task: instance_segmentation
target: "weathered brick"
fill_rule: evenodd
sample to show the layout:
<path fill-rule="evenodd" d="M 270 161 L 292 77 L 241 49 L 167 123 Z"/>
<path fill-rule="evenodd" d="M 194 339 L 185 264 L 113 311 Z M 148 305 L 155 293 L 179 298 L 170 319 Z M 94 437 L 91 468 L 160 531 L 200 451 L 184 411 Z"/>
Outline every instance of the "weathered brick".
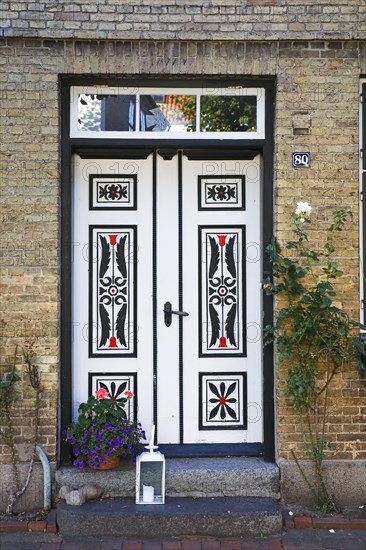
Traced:
<path fill-rule="evenodd" d="M 312 521 L 313 521 L 311 517 L 301 516 L 294 516 L 293 521 L 294 519 L 294 524 L 295 528 L 311 528 L 312 526 Z"/>
<path fill-rule="evenodd" d="M 100 75 L 176 77 L 197 75 L 207 77 L 276 76 L 275 139 L 275 228 L 280 241 L 289 238 L 290 216 L 298 200 L 309 200 L 323 223 L 329 219 L 329 209 L 342 205 L 358 210 L 358 112 L 359 74 L 366 74 L 366 25 L 363 5 L 332 1 L 327 5 L 312 2 L 294 3 L 289 0 L 259 0 L 188 3 L 184 5 L 156 0 L 129 4 L 115 0 L 93 2 L 61 0 L 46 10 L 41 9 L 42 3 L 6 2 L 0 11 L 6 37 L 0 45 L 3 58 L 0 87 L 2 97 L 1 152 L 11 157 L 0 169 L 1 199 L 7 206 L 2 218 L 1 265 L 5 268 L 1 278 L 5 326 L 1 345 L 9 356 L 14 345 L 29 335 L 39 338 L 39 362 L 46 370 L 42 373 L 45 390 L 42 406 L 41 434 L 52 457 L 56 452 L 56 434 L 58 369 L 59 263 L 59 128 L 58 75 Z M 341 376 L 336 378 L 329 394 L 331 414 L 326 425 L 326 439 L 337 441 L 337 451 L 328 453 L 330 458 L 365 460 L 366 444 L 361 406 L 366 395 L 351 364 Z M 353 228 L 348 229 L 344 239 L 339 239 L 340 263 L 346 274 L 338 288 L 342 304 L 357 317 L 359 300 L 358 223 L 356 214 Z M 277 368 L 278 413 L 276 431 L 279 457 L 291 459 L 290 449 L 303 454 L 304 437 L 299 426 L 299 419 L 283 395 L 287 366 Z M 291 151 L 309 149 L 312 153 L 311 169 L 294 170 L 291 166 Z M 26 419 L 21 416 L 16 419 L 17 436 L 28 435 Z M 324 238 L 321 223 L 313 234 L 319 244 Z M 32 403 L 25 400 L 20 409 L 30 411 Z M 3 446 L 0 460 L 9 461 L 9 456 Z"/>
<path fill-rule="evenodd" d="M 351 30 L 355 38 L 359 39 L 365 36 L 365 21 L 362 15 L 362 7 L 340 5 L 307 5 L 295 6 L 288 0 L 278 6 L 277 0 L 249 0 L 244 4 L 238 5 L 234 0 L 218 5 L 204 3 L 181 6 L 169 4 L 165 6 L 154 0 L 142 4 L 131 6 L 115 2 L 109 3 L 101 2 L 97 5 L 76 0 L 70 6 L 66 0 L 62 0 L 55 6 L 48 6 L 46 11 L 41 4 L 34 4 L 38 8 L 31 9 L 23 3 L 5 3 L 2 10 L 2 17 L 6 27 L 5 34 L 19 36 L 42 36 L 48 37 L 50 29 L 56 38 L 83 36 L 90 39 L 88 29 L 83 26 L 79 28 L 54 24 L 65 20 L 86 22 L 90 16 L 96 14 L 100 23 L 111 23 L 110 17 L 117 13 L 134 13 L 139 16 L 157 14 L 166 15 L 171 14 L 176 17 L 186 14 L 187 18 L 182 23 L 194 23 L 194 17 L 207 24 L 222 24 L 226 17 L 233 17 L 238 26 L 247 23 L 255 23 L 255 31 L 251 38 L 269 40 L 273 39 L 296 40 L 323 35 L 327 39 L 330 32 L 337 33 L 337 38 L 347 40 Z M 159 26 L 154 32 L 155 39 L 166 39 L 170 21 L 162 19 Z M 100 28 L 95 30 L 93 37 L 97 39 L 112 38 L 114 29 L 104 29 Z M 197 28 L 191 33 L 193 39 L 201 39 L 202 30 Z M 223 29 L 214 38 L 231 40 L 233 36 L 228 37 Z M 137 17 L 133 30 L 137 33 L 141 21 Z M 246 32 L 253 32 L 252 26 Z M 271 24 L 280 26 L 271 28 Z"/>

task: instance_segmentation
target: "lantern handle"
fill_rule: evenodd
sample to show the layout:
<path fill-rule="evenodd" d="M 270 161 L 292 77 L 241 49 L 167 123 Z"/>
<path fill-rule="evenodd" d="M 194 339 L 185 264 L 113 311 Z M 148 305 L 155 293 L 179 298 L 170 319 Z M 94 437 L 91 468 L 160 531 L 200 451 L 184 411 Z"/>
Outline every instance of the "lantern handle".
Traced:
<path fill-rule="evenodd" d="M 150 453 L 154 453 L 154 450 L 158 448 L 159 447 L 154 445 L 155 430 L 155 426 L 153 423 L 152 428 L 151 435 L 149 443 L 150 444 L 144 447 L 148 450 L 149 450 Z"/>

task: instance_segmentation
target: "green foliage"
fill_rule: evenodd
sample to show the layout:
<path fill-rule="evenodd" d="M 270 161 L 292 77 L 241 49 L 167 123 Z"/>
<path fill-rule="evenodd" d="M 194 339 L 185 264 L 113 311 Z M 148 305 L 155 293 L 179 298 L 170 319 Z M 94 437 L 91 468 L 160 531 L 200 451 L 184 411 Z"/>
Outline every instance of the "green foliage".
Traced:
<path fill-rule="evenodd" d="M 249 97 L 231 96 L 201 96 L 201 118 L 200 122 L 201 130 L 202 131 L 243 132 L 256 129 L 256 102 L 251 102 Z"/>
<path fill-rule="evenodd" d="M 333 220 L 327 229 L 325 243 L 322 250 L 311 246 L 307 229 L 310 223 L 310 214 L 311 208 L 305 203 L 298 203 L 310 209 L 306 212 L 297 211 L 293 216 L 294 228 L 294 238 L 286 243 L 283 249 L 274 238 L 266 249 L 273 267 L 272 278 L 268 277 L 264 282 L 264 288 L 267 294 L 275 295 L 283 298 L 286 306 L 280 308 L 274 325 L 265 327 L 265 343 L 276 342 L 279 362 L 289 361 L 291 365 L 287 373 L 285 392 L 295 409 L 301 413 L 307 429 L 309 445 L 306 454 L 314 461 L 324 503 L 335 506 L 326 489 L 321 471 L 321 463 L 325 456 L 325 449 L 333 447 L 325 441 L 324 435 L 327 410 L 328 388 L 333 378 L 346 365 L 355 361 L 362 370 L 361 357 L 365 355 L 365 344 L 355 336 L 355 328 L 366 328 L 353 320 L 335 303 L 336 293 L 333 283 L 343 275 L 335 258 L 335 239 L 343 229 L 351 213 L 343 208 L 333 213 Z"/>
<path fill-rule="evenodd" d="M 18 394 L 16 390 L 16 384 L 20 379 L 15 370 L 17 354 L 17 347 L 16 347 L 12 363 L 3 367 L 0 373 L 0 421 L 2 425 L 2 429 L 0 431 L 0 441 L 2 440 L 9 449 L 11 457 L 13 474 L 13 479 L 15 491 L 19 491 L 20 487 L 20 480 L 18 470 L 16 465 L 17 461 L 16 449 L 13 425 L 13 417 L 12 412 L 13 404 L 18 400 Z"/>
<path fill-rule="evenodd" d="M 201 131 L 208 132 L 243 132 L 256 130 L 256 98 L 244 96 L 201 95 L 200 127 Z M 187 127 L 188 131 L 196 131 L 196 96 L 182 96 L 174 98 L 181 109 L 186 119 L 190 121 Z"/>
<path fill-rule="evenodd" d="M 300 222 L 298 214 L 293 215 L 295 239 L 287 242 L 283 251 L 275 238 L 266 249 L 273 267 L 273 284 L 268 277 L 263 284 L 267 294 L 282 295 L 286 298 L 288 306 L 280 308 L 275 324 L 265 328 L 266 343 L 276 341 L 280 363 L 288 357 L 295 366 L 289 369 L 287 382 L 286 393 L 297 409 L 301 410 L 312 405 L 313 399 L 324 391 L 324 386 L 319 388 L 318 379 L 319 366 L 330 364 L 330 380 L 347 362 L 356 361 L 362 370 L 361 356 L 365 354 L 364 344 L 355 335 L 355 328 L 365 328 L 361 325 L 350 319 L 348 315 L 333 302 L 337 296 L 332 282 L 343 275 L 333 255 L 335 251 L 334 233 L 342 231 L 350 212 L 342 209 L 333 213 L 333 221 L 327 230 L 326 241 L 323 250 L 316 250 L 310 246 L 306 226 L 311 220 L 307 217 Z M 295 257 L 288 257 L 288 251 L 294 251 Z"/>
<path fill-rule="evenodd" d="M 87 402 L 80 404 L 78 411 L 78 423 L 81 428 L 87 428 L 94 419 L 98 419 L 98 421 L 104 423 L 108 422 L 113 424 L 119 422 L 127 417 L 124 407 L 127 401 L 127 397 L 120 400 L 104 399 L 99 399 L 94 396 L 90 396 Z"/>
<path fill-rule="evenodd" d="M 40 398 L 42 391 L 39 369 L 33 362 L 35 356 L 34 347 L 34 342 L 26 341 L 22 351 L 23 359 L 25 363 L 25 374 L 31 387 L 34 391 L 34 403 L 33 412 L 30 419 L 33 427 L 32 431 L 33 435 L 32 448 L 27 475 L 23 484 L 21 482 L 17 464 L 17 455 L 14 431 L 14 422 L 13 405 L 18 399 L 18 393 L 16 389 L 16 385 L 21 379 L 16 372 L 16 365 L 18 354 L 18 347 L 16 347 L 12 363 L 6 366 L 0 374 L 0 420 L 4 427 L 0 431 L 0 440 L 3 440 L 10 451 L 13 475 L 13 486 L 9 492 L 6 510 L 6 514 L 12 514 L 14 505 L 26 490 L 30 481 L 34 462 L 39 431 L 40 405 Z"/>
<path fill-rule="evenodd" d="M 5 365 L 2 372 L 0 372 L 0 418 L 8 413 L 12 405 L 17 399 L 17 394 L 15 386 L 16 382 L 20 380 L 20 377 L 16 374 L 15 369 L 15 361 L 17 350 L 15 352 L 15 357 L 12 364 L 8 365 Z"/>
<path fill-rule="evenodd" d="M 142 429 L 141 424 L 136 422 L 129 422 L 124 407 L 128 399 L 134 395 L 130 392 L 126 392 L 128 396 L 117 401 L 107 398 L 108 392 L 99 389 L 100 394 L 98 398 L 90 396 L 87 401 L 79 406 L 78 413 L 78 420 L 63 432 L 65 439 L 72 445 L 74 458 L 73 465 L 82 468 L 89 466 L 100 468 L 101 464 L 105 462 L 105 458 L 118 456 L 124 458 L 130 457 L 134 458 L 137 452 L 141 447 L 141 440 L 145 439 L 145 433 Z"/>
<path fill-rule="evenodd" d="M 332 512 L 334 511 L 333 507 L 330 503 L 324 502 L 326 503 L 319 504 L 315 506 L 315 509 L 323 513 L 327 513 Z"/>

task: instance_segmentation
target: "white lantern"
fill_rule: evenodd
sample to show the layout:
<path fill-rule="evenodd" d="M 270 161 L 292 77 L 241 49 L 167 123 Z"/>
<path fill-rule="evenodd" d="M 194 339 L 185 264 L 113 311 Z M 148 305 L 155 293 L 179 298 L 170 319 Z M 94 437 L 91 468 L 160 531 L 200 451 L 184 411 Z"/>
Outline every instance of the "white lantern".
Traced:
<path fill-rule="evenodd" d="M 154 440 L 155 426 L 153 426 L 149 445 L 145 447 L 149 452 L 144 452 L 136 459 L 136 504 L 165 504 L 165 456 L 155 449 L 159 448 L 153 444 Z"/>

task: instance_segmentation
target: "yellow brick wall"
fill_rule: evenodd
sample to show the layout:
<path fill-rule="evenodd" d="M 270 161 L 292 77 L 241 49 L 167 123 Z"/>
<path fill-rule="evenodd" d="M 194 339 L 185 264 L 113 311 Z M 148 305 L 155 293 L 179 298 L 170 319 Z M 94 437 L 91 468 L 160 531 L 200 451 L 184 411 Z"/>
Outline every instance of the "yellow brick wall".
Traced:
<path fill-rule="evenodd" d="M 124 39 L 185 40 L 202 40 L 202 35 L 211 40 L 261 40 L 328 39 L 331 33 L 333 39 L 365 39 L 366 27 L 365 15 L 366 9 L 364 2 L 357 0 L 262 0 L 192 0 L 188 3 L 174 0 L 132 0 L 125 2 L 118 0 L 29 0 L 25 1 L 3 0 L 0 9 L 0 29 L 5 37 L 13 36 L 70 38 L 97 39 L 121 39 L 121 32 Z"/>
<path fill-rule="evenodd" d="M 1 222 L 1 362 L 11 355 L 16 344 L 22 344 L 25 339 L 34 339 L 45 390 L 42 397 L 42 444 L 53 461 L 56 455 L 57 393 L 59 374 L 59 233 L 61 221 L 59 207 L 59 75 L 107 75 L 140 79 L 142 74 L 157 77 L 195 75 L 202 80 L 212 77 L 273 76 L 276 80 L 275 133 L 275 230 L 280 240 L 288 237 L 289 220 L 298 200 L 309 200 L 320 222 L 314 234 L 319 241 L 323 238 L 322 223 L 329 219 L 330 211 L 340 205 L 352 208 L 355 217 L 339 243 L 342 248 L 339 261 L 345 272 L 340 300 L 357 319 L 359 302 L 358 243 L 358 186 L 359 76 L 366 73 L 366 48 L 363 42 L 323 41 L 202 41 L 81 41 L 7 37 L 0 44 L 1 73 L 0 174 L 2 215 Z M 350 459 L 366 459 L 365 403 L 366 389 L 360 383 L 354 368 L 350 366 L 337 380 L 331 395 L 331 413 L 328 429 L 338 448 L 335 458 Z M 291 447 L 299 448 L 302 438 L 299 425 L 283 397 L 282 391 L 285 372 L 284 368 L 275 371 L 278 378 L 276 424 L 278 456 L 287 460 Z M 311 150 L 311 169 L 292 169 L 290 156 L 294 150 Z M 24 409 L 30 403 L 23 401 L 17 422 L 19 442 L 29 428 Z M 82 14 L 94 3 L 75 2 Z M 9 461 L 5 449 L 1 447 L 3 461 Z M 58 2 L 62 12 L 66 14 L 66 3 Z M 24 386 L 21 398 L 26 399 L 29 391 Z M 117 1 L 104 4 L 117 10 Z M 350 10 L 356 4 L 349 1 Z M 3 6 L 11 11 L 6 1 Z"/>
<path fill-rule="evenodd" d="M 305 50 L 298 50 L 295 44 L 281 44 L 279 49 L 276 119 L 276 170 L 275 193 L 276 215 L 275 230 L 279 239 L 286 240 L 290 237 L 290 216 L 299 200 L 309 201 L 313 208 L 313 216 L 320 221 L 310 233 L 313 242 L 321 244 L 324 240 L 324 229 L 330 220 L 331 212 L 340 207 L 350 207 L 354 216 L 345 233 L 335 239 L 339 250 L 339 264 L 344 272 L 341 285 L 337 285 L 340 301 L 355 320 L 359 319 L 359 266 L 358 181 L 359 137 L 358 133 L 359 117 L 359 76 L 362 71 L 358 59 L 359 51 L 355 44 L 332 42 L 325 45 L 318 41 Z M 366 387 L 361 384 L 354 365 L 350 365 L 333 381 L 329 404 L 329 421 L 326 427 L 326 440 L 336 443 L 336 452 L 328 451 L 328 457 L 336 459 L 366 459 L 365 401 Z M 284 364 L 277 372 L 277 411 L 278 455 L 285 460 L 291 460 L 291 449 L 295 450 L 300 458 L 304 456 L 302 446 L 304 435 L 299 419 L 283 396 L 287 368 Z M 292 150 L 311 151 L 311 169 L 295 169 L 291 167 L 290 154 Z"/>

